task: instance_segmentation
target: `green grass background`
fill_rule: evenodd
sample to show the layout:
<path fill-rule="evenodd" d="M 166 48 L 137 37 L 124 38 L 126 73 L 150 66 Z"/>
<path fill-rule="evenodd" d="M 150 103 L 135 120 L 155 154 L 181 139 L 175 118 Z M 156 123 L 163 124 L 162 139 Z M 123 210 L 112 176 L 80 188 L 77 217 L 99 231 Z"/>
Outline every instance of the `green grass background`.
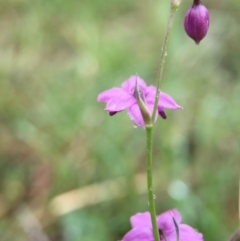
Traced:
<path fill-rule="evenodd" d="M 34 214 L 39 210 L 45 210 L 44 215 L 36 216 L 46 236 L 52 241 L 118 241 L 130 228 L 129 217 L 135 213 L 148 210 L 147 195 L 137 193 L 132 182 L 133 175 L 145 171 L 145 134 L 143 129 L 135 129 L 126 112 L 110 117 L 104 111 L 104 105 L 96 101 L 98 93 L 118 85 L 136 72 L 149 84 L 155 84 L 161 47 L 168 15 L 170 0 L 147 1 L 65 0 L 0 0 L 0 186 L 0 241 L 24 241 L 29 239 L 18 218 L 23 206 L 29 208 Z M 184 223 L 188 223 L 203 233 L 206 241 L 225 241 L 238 226 L 238 191 L 240 167 L 240 19 L 240 0 L 219 0 L 203 1 L 209 9 L 211 20 L 208 34 L 198 47 L 185 33 L 183 27 L 184 15 L 192 3 L 190 0 L 183 0 L 176 16 L 171 37 L 162 86 L 162 90 L 171 95 L 185 109 L 174 112 L 167 111 L 168 119 L 158 121 L 155 130 L 154 159 L 155 181 L 161 184 L 155 189 L 157 210 L 158 214 L 175 206 L 181 211 Z M 82 208 L 67 214 L 53 218 L 47 208 L 53 198 L 68 191 L 82 188 L 90 184 L 99 183 L 122 176 L 129 182 L 126 196 Z M 169 190 L 177 183 L 184 183 L 185 190 L 175 185 L 174 193 L 180 193 L 181 199 L 175 199 Z"/>

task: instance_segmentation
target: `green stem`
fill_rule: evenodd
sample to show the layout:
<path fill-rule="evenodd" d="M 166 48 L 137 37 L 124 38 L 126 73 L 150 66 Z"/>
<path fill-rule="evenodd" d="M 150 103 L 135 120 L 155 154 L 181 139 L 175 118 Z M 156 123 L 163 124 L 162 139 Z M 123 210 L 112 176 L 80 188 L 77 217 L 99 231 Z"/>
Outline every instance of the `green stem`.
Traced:
<path fill-rule="evenodd" d="M 177 1 L 173 0 L 171 4 L 170 14 L 168 20 L 168 22 L 165 35 L 162 49 L 160 59 L 160 63 L 158 72 L 158 76 L 156 88 L 157 90 L 155 98 L 154 107 L 152 115 L 152 120 L 153 124 L 156 116 L 157 109 L 159 104 L 160 92 L 161 91 L 160 86 L 162 78 L 165 61 L 165 57 L 167 56 L 167 49 L 169 41 L 169 38 L 172 27 L 172 25 L 175 13 L 179 5 L 176 5 L 175 2 Z M 179 3 L 180 5 L 180 0 Z"/>
<path fill-rule="evenodd" d="M 149 208 L 151 216 L 152 225 L 154 236 L 154 240 L 156 241 L 160 241 L 159 231 L 158 228 L 156 218 L 155 203 L 154 199 L 153 186 L 152 167 L 153 151 L 153 126 L 146 126 L 147 146 L 147 178 L 148 196 Z"/>

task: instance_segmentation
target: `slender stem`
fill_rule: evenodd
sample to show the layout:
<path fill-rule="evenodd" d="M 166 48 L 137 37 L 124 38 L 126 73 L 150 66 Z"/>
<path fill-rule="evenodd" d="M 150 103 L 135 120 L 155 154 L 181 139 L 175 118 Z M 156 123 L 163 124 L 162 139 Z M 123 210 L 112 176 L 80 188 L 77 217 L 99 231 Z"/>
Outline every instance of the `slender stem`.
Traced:
<path fill-rule="evenodd" d="M 171 30 L 174 17 L 176 11 L 178 7 L 175 3 L 174 5 L 175 0 L 173 0 L 171 4 L 170 14 L 168 20 L 168 22 L 165 35 L 162 49 L 160 59 L 160 63 L 158 72 L 158 76 L 156 88 L 157 90 L 155 98 L 154 107 L 152 115 L 152 118 L 153 124 L 155 119 L 158 105 L 159 104 L 160 92 L 161 91 L 160 86 L 162 78 L 165 61 L 165 57 L 167 56 L 167 49 L 169 41 L 169 38 Z M 179 3 L 180 5 L 180 0 Z"/>
<path fill-rule="evenodd" d="M 150 210 L 152 225 L 154 236 L 154 240 L 156 241 L 160 241 L 159 231 L 158 228 L 156 218 L 155 203 L 154 199 L 153 186 L 152 167 L 152 162 L 153 156 L 152 151 L 153 153 L 153 128 L 152 126 L 148 126 L 146 127 L 147 145 L 147 178 L 148 196 L 149 208 Z"/>

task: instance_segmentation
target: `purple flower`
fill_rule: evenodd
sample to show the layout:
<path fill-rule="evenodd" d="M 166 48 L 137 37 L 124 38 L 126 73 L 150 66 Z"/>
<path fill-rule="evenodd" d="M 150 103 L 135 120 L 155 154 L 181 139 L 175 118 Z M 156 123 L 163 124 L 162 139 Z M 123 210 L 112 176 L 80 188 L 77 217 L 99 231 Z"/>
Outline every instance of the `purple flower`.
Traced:
<path fill-rule="evenodd" d="M 181 216 L 179 212 L 175 209 L 165 212 L 157 217 L 157 223 L 159 230 L 160 237 L 161 241 L 177 241 L 177 236 L 173 220 L 173 216 L 178 225 L 179 231 L 179 241 L 203 241 L 203 237 L 201 233 L 199 233 L 191 227 L 185 224 L 181 224 Z M 144 213 L 138 213 L 131 217 L 130 221 L 133 228 L 123 237 L 122 241 L 154 241 L 154 237 L 153 234 L 150 213 L 146 212 Z"/>
<path fill-rule="evenodd" d="M 145 103 L 148 109 L 150 114 L 152 114 L 154 103 L 156 91 L 156 87 L 152 86 L 147 86 L 145 82 L 140 77 L 136 76 L 131 76 L 127 81 L 123 82 L 121 88 L 114 88 L 107 90 L 103 92 L 98 95 L 98 102 L 106 102 L 106 107 L 105 109 L 109 114 L 111 116 L 126 109 L 128 110 L 128 114 L 135 124 L 137 126 L 145 127 L 144 121 L 140 112 L 135 95 L 136 79 L 138 84 L 141 98 Z M 164 111 L 165 108 L 173 110 L 179 109 L 183 108 L 174 101 L 172 97 L 163 92 L 160 93 L 160 98 L 158 106 L 158 114 L 164 119 L 166 119 L 166 115 Z"/>
<path fill-rule="evenodd" d="M 194 0 L 192 7 L 188 10 L 185 16 L 184 25 L 185 30 L 189 37 L 193 39 L 197 45 L 198 44 L 199 44 L 202 39 L 206 36 L 209 26 L 209 14 L 207 8 L 203 5 L 201 4 L 200 0 Z"/>

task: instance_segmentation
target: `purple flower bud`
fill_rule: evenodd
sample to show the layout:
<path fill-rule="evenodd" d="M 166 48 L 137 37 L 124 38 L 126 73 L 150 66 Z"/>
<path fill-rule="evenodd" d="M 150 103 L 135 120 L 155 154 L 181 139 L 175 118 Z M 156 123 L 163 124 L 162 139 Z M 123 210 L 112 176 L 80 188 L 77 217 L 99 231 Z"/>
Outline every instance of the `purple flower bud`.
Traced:
<path fill-rule="evenodd" d="M 207 8 L 202 4 L 201 4 L 200 0 L 194 0 L 192 7 L 188 10 L 185 16 L 184 25 L 185 30 L 188 36 L 194 40 L 196 44 L 199 44 L 202 39 L 206 36 L 209 26 L 209 14 Z"/>

